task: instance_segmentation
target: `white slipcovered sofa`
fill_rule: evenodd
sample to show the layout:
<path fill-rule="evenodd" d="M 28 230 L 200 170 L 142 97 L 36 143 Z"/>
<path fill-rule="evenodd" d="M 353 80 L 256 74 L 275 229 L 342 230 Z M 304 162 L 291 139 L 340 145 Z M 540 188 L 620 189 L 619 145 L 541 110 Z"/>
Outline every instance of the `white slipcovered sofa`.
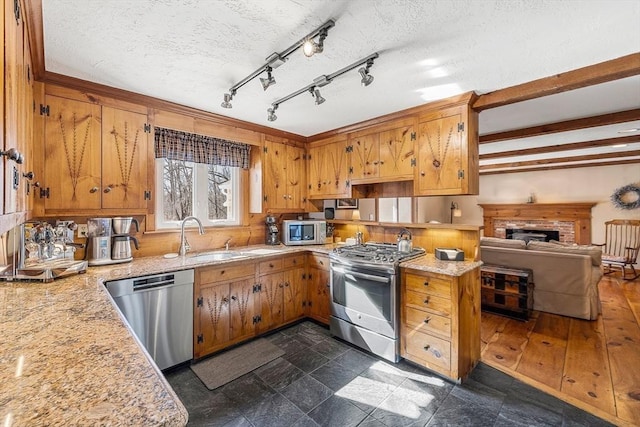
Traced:
<path fill-rule="evenodd" d="M 524 268 L 533 270 L 534 291 L 533 296 L 533 310 L 590 320 L 596 319 L 601 310 L 598 292 L 598 283 L 602 276 L 601 265 L 601 251 L 599 247 L 570 245 L 547 242 L 516 240 L 482 237 L 480 244 L 480 258 L 486 264 L 499 265 L 516 268 Z"/>

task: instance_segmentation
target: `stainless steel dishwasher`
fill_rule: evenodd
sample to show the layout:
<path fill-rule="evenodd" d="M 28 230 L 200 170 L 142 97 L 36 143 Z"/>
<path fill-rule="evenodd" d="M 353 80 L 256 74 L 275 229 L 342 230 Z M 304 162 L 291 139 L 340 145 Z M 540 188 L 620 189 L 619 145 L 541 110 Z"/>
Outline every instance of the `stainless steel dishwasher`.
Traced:
<path fill-rule="evenodd" d="M 185 270 L 168 273 L 106 282 L 105 285 L 130 326 L 160 369 L 165 369 L 193 358 L 193 300 L 194 270 Z"/>

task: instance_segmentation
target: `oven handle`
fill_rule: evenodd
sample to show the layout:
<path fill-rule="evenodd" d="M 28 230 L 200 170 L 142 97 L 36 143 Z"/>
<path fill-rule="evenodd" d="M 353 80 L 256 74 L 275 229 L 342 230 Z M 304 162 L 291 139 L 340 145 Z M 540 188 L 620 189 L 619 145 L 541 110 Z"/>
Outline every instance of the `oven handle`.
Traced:
<path fill-rule="evenodd" d="M 343 274 L 350 274 L 356 277 L 364 279 L 384 283 L 390 282 L 389 277 L 379 276 L 361 273 L 350 270 L 347 270 L 339 267 L 333 266 L 333 270 Z"/>

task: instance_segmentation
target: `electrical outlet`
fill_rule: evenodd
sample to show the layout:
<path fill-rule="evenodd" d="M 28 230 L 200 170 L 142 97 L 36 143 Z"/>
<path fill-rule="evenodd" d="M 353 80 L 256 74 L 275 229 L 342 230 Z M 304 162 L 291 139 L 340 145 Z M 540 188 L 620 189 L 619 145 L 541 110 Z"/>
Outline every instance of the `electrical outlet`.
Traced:
<path fill-rule="evenodd" d="M 88 233 L 88 228 L 87 224 L 78 224 L 77 229 L 77 234 L 78 238 L 86 238 Z"/>

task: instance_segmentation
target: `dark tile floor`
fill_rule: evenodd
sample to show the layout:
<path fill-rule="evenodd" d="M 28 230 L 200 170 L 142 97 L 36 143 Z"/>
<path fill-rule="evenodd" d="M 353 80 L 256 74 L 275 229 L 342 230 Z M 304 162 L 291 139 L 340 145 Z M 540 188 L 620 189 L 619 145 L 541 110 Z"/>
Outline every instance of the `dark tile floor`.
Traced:
<path fill-rule="evenodd" d="M 266 337 L 286 352 L 283 356 L 213 391 L 209 391 L 187 365 L 164 374 L 189 412 L 189 425 L 199 426 L 276 427 L 290 426 L 373 427 L 424 426 L 602 426 L 610 424 L 485 365 L 480 363 L 463 384 L 456 385 L 404 361 L 398 364 L 389 363 L 330 337 L 327 329 L 308 320 Z"/>

